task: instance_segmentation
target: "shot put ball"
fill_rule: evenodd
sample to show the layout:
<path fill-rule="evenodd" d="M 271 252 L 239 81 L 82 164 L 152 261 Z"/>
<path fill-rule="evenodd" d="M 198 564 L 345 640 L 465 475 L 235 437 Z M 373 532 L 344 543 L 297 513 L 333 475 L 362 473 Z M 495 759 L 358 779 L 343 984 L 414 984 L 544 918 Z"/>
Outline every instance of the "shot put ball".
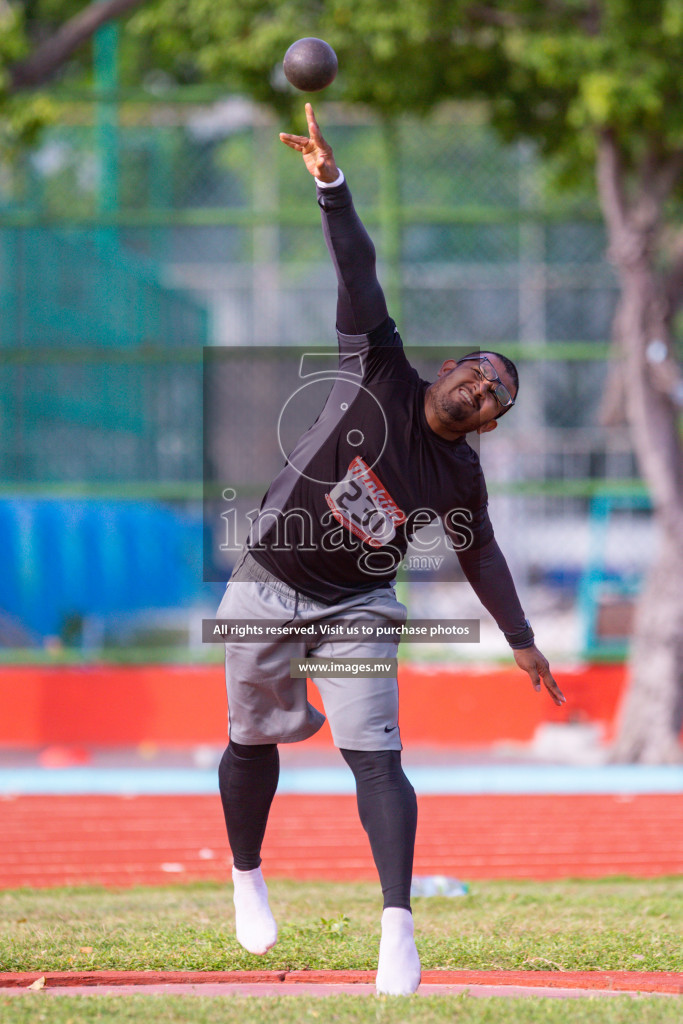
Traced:
<path fill-rule="evenodd" d="M 303 92 L 317 92 L 329 86 L 337 74 L 338 62 L 334 50 L 323 40 L 313 37 L 305 37 L 294 42 L 286 52 L 283 63 L 284 73 L 289 82 Z"/>

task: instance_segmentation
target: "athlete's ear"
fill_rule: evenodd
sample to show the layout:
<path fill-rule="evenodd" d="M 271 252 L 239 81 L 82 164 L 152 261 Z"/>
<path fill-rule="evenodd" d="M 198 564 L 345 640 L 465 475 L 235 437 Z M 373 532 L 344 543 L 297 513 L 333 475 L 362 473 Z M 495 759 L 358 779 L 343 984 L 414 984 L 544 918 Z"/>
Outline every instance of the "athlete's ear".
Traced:
<path fill-rule="evenodd" d="M 445 376 L 453 370 L 457 364 L 457 361 L 453 359 L 447 359 L 443 364 L 437 374 L 438 378 Z"/>
<path fill-rule="evenodd" d="M 498 425 L 497 419 L 492 419 L 485 424 L 481 426 L 477 429 L 477 433 L 480 434 L 492 431 L 496 429 Z"/>

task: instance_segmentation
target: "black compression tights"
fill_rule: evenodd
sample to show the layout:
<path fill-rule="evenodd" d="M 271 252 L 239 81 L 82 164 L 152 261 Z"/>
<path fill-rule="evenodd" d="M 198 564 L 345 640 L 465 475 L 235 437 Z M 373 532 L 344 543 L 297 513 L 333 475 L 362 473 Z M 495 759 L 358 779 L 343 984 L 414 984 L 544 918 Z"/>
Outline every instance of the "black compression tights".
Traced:
<path fill-rule="evenodd" d="M 238 870 L 247 871 L 257 868 L 261 862 L 260 852 L 271 804 L 276 791 L 279 777 L 279 756 L 276 744 L 256 745 L 243 745 L 235 743 L 231 740 L 223 755 L 219 768 L 219 785 L 229 842 L 233 855 L 234 865 Z"/>
<path fill-rule="evenodd" d="M 402 770 L 400 751 L 363 751 L 341 750 L 342 755 L 354 774 L 356 782 L 358 809 L 362 825 L 368 835 L 384 896 L 384 907 L 400 907 L 410 910 L 410 889 L 417 818 L 417 803 L 413 788 Z M 219 766 L 219 784 L 229 841 L 236 869 L 245 871 L 257 868 L 261 862 L 260 852 L 270 808 L 279 777 L 279 758 L 276 744 L 249 746 L 230 742 Z"/>
<path fill-rule="evenodd" d="M 417 820 L 417 803 L 415 793 L 401 766 L 401 755 L 399 751 L 354 751 L 345 749 L 340 751 L 355 776 L 360 820 L 369 838 L 374 861 L 378 871 L 384 899 L 384 907 L 400 907 L 410 910 L 410 891 Z"/>

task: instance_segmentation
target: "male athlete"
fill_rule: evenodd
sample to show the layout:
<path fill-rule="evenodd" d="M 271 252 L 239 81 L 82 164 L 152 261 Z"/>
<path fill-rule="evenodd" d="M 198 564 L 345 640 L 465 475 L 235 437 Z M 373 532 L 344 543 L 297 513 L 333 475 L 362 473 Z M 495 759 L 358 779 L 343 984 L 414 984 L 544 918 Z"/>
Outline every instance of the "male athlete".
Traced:
<path fill-rule="evenodd" d="M 467 432 L 490 433 L 516 400 L 518 377 L 513 363 L 493 351 L 445 361 L 432 385 L 422 380 L 408 362 L 376 276 L 374 247 L 355 211 L 348 187 L 307 103 L 308 137 L 280 134 L 283 143 L 301 153 L 306 167 L 316 180 L 323 232 L 338 278 L 337 328 L 340 354 L 339 370 L 323 411 L 298 442 L 267 493 L 217 614 L 220 619 L 273 620 L 299 627 L 404 623 L 405 609 L 396 599 L 392 582 L 413 533 L 430 519 L 441 518 L 469 582 L 508 639 L 518 666 L 528 673 L 536 691 L 542 682 L 557 705 L 564 701 L 523 611 L 488 517 L 486 489 L 478 457 L 464 439 Z M 388 659 L 396 656 L 397 640 L 303 638 L 226 644 L 226 676 L 229 711 L 229 742 L 219 769 L 220 790 L 232 854 L 237 940 L 252 953 L 264 953 L 276 942 L 277 932 L 261 870 L 260 851 L 279 772 L 278 743 L 302 741 L 319 729 L 325 718 L 307 702 L 306 678 L 291 678 L 290 658 Z M 410 896 L 417 809 L 415 793 L 401 767 L 397 678 L 315 678 L 335 742 L 355 777 L 360 818 L 370 842 L 384 897 L 376 988 L 380 994 L 411 994 L 420 983 L 420 963 L 414 940 Z"/>

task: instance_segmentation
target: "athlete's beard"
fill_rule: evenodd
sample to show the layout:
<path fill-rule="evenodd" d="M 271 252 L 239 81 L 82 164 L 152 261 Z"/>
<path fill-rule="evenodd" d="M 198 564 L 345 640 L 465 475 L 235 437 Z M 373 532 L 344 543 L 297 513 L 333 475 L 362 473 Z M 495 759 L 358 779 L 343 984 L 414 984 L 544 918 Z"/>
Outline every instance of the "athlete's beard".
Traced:
<path fill-rule="evenodd" d="M 433 402 L 439 418 L 442 422 L 457 425 L 470 418 L 474 410 L 471 406 L 452 392 L 450 386 L 446 386 L 444 381 L 438 381 L 432 392 Z"/>

